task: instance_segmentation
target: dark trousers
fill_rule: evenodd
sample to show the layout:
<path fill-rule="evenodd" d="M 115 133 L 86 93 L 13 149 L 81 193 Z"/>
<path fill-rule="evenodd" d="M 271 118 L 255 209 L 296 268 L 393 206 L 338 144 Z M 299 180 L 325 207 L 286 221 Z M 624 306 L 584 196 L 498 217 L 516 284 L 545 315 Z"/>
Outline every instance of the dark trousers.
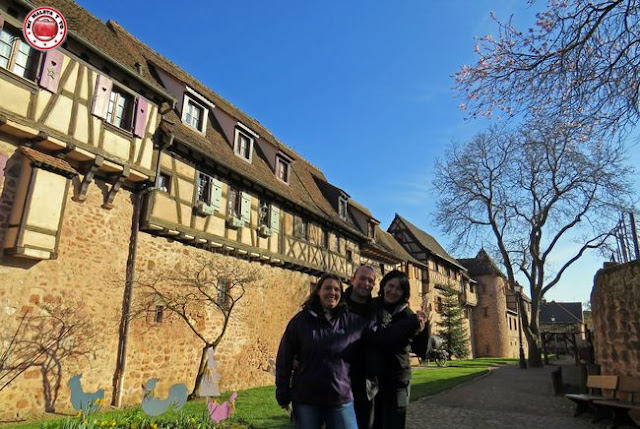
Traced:
<path fill-rule="evenodd" d="M 358 429 L 373 429 L 374 409 L 374 403 L 368 399 L 365 383 L 359 383 L 357 389 L 354 385 L 353 391 L 354 401 L 354 405 Z"/>
<path fill-rule="evenodd" d="M 373 429 L 404 429 L 406 424 L 406 413 L 410 395 L 410 386 L 409 382 L 396 381 L 392 380 L 381 380 L 379 386 L 379 390 L 376 396 L 374 406 L 375 412 Z"/>

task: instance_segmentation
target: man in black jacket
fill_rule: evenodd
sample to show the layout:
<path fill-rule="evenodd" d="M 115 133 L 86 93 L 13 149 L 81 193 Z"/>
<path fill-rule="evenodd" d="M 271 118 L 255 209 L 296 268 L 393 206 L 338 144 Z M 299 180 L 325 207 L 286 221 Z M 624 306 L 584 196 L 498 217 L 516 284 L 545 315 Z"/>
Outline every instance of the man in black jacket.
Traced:
<path fill-rule="evenodd" d="M 373 398 L 377 389 L 375 379 L 371 378 L 367 379 L 367 370 L 365 349 L 363 346 L 351 367 L 351 381 L 354 400 L 354 406 L 359 429 L 370 429 L 373 424 Z M 371 293 L 375 283 L 375 273 L 372 267 L 367 265 L 361 265 L 356 270 L 350 280 L 350 285 L 345 292 L 345 300 L 351 311 L 371 321 L 375 316 L 375 310 L 371 307 L 372 298 Z"/>

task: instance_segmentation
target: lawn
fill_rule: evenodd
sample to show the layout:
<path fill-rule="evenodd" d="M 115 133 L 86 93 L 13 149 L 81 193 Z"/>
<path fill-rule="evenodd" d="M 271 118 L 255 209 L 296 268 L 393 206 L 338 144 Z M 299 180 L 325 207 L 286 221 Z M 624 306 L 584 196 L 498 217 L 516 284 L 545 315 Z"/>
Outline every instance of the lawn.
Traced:
<path fill-rule="evenodd" d="M 437 368 L 433 363 L 427 368 L 414 368 L 413 372 L 411 396 L 412 401 L 449 389 L 459 384 L 489 372 L 487 368 L 491 367 L 516 363 L 517 359 L 476 359 L 472 360 L 451 361 L 447 368 Z M 279 408 L 274 398 L 275 386 L 267 386 L 240 391 L 236 403 L 236 413 L 229 426 L 222 426 L 233 428 L 258 428 L 262 429 L 291 428 L 286 412 Z M 132 421 L 140 422 L 144 416 L 138 408 L 125 410 L 112 411 L 99 414 L 93 418 L 105 426 L 110 426 L 111 422 L 118 422 L 117 426 L 127 426 L 121 422 Z M 200 400 L 188 403 L 179 413 L 162 415 L 162 420 L 157 419 L 153 420 L 162 428 L 162 421 L 177 418 L 203 417 L 206 407 L 205 402 Z M 1 428 L 32 429 L 40 428 L 43 422 L 35 422 L 11 425 L 0 425 Z M 60 420 L 46 420 L 47 427 L 57 427 Z M 225 400 L 228 394 L 220 399 Z"/>

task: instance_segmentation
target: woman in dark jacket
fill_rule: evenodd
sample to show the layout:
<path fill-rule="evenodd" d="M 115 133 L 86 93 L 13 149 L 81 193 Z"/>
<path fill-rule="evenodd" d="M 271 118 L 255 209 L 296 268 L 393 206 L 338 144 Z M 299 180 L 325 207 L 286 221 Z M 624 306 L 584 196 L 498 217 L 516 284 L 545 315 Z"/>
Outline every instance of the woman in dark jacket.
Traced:
<path fill-rule="evenodd" d="M 404 337 L 404 340 L 389 347 L 379 347 L 373 357 L 378 361 L 374 364 L 378 378 L 378 391 L 375 401 L 374 429 L 404 429 L 406 422 L 406 409 L 409 401 L 411 372 L 409 354 L 412 349 L 420 356 L 425 354 L 428 337 L 426 329 L 421 332 L 415 331 L 413 335 Z M 379 297 L 374 300 L 377 321 L 382 329 L 387 329 L 415 316 L 408 306 L 410 294 L 410 284 L 406 274 L 396 269 L 386 274 L 381 281 L 380 286 Z"/>
<path fill-rule="evenodd" d="M 292 403 L 296 428 L 319 429 L 325 424 L 327 429 L 357 429 L 349 372 L 351 363 L 364 336 L 370 344 L 396 344 L 398 337 L 410 335 L 420 325 L 416 317 L 384 332 L 374 332 L 375 328 L 370 321 L 350 312 L 342 300 L 342 283 L 336 275 L 326 274 L 321 277 L 301 311 L 291 319 L 281 341 L 276 361 L 276 398 L 279 405 L 286 409 Z M 297 365 L 294 371 L 294 360 Z"/>

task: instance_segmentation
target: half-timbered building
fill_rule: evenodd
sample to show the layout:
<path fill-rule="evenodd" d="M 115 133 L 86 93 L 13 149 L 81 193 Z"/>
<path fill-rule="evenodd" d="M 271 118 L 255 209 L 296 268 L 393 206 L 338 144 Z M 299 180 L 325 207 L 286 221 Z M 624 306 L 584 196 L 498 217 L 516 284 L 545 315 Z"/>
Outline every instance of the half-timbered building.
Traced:
<path fill-rule="evenodd" d="M 272 377 L 263 369 L 274 355 L 286 323 L 299 308 L 319 274 L 330 271 L 347 280 L 360 262 L 374 265 L 381 275 L 393 268 L 405 269 L 412 282 L 412 307 L 422 308 L 428 264 L 408 254 L 365 208 L 355 202 L 318 169 L 272 135 L 268 130 L 164 57 L 143 44 L 116 23 L 100 21 L 71 1 L 0 0 L 0 265 L 0 334 L 7 339 L 14 333 L 28 335 L 25 342 L 40 338 L 42 349 L 8 387 L 0 391 L 0 418 L 17 418 L 33 411 L 67 410 L 69 393 L 65 384 L 73 374 L 82 373 L 83 387 L 88 391 L 104 388 L 107 401 L 115 405 L 137 403 L 141 396 L 140 384 L 153 376 L 161 379 L 156 393 L 161 396 L 173 382 L 193 383 L 203 344 L 179 319 L 164 313 L 163 301 L 151 302 L 132 318 L 140 283 L 160 274 L 181 272 L 196 259 L 215 255 L 227 264 L 258 268 L 260 278 L 248 287 L 216 352 L 224 390 L 272 383 Z M 69 29 L 66 42 L 54 51 L 38 52 L 25 43 L 20 32 L 25 15 L 36 6 L 53 6 L 65 16 Z M 20 321 L 61 317 L 67 327 L 63 337 L 50 338 L 20 331 Z M 206 330 L 220 321 L 203 310 L 190 322 Z"/>

